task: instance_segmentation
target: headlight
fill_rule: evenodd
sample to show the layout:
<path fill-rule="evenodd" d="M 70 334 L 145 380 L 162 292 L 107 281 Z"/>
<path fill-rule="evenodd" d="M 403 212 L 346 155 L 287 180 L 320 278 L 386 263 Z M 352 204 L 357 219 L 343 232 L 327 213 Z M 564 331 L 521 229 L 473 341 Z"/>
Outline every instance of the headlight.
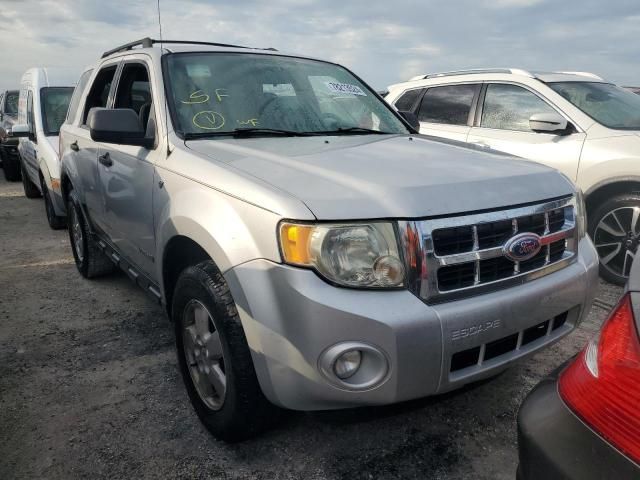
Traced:
<path fill-rule="evenodd" d="M 577 189 L 575 196 L 575 220 L 579 238 L 581 238 L 585 236 L 587 229 L 587 223 L 586 210 L 583 193 L 582 193 L 581 189 Z"/>
<path fill-rule="evenodd" d="M 310 225 L 284 222 L 280 226 L 279 232 L 283 258 L 286 263 L 293 265 L 312 268 L 328 280 L 342 286 L 375 288 L 402 287 L 404 280 L 404 267 L 399 254 L 395 232 L 392 224 L 388 222 L 375 222 L 359 224 L 324 224 Z"/>

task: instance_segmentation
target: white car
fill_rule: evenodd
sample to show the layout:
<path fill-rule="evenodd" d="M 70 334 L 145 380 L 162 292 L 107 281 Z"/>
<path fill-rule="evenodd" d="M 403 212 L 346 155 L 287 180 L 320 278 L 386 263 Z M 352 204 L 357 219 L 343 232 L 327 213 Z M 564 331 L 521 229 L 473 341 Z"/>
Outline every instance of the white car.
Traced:
<path fill-rule="evenodd" d="M 474 144 L 480 148 L 495 149 L 555 167 L 576 183 L 585 193 L 589 222 L 589 232 L 599 253 L 601 276 L 614 283 L 623 284 L 627 279 L 640 239 L 640 97 L 593 74 L 584 72 L 533 73 L 517 69 L 482 69 L 422 75 L 389 87 L 389 93 L 385 99 L 399 110 L 416 114 L 420 123 L 420 133 Z"/>
<path fill-rule="evenodd" d="M 24 193 L 29 198 L 43 196 L 48 223 L 52 229 L 66 228 L 66 214 L 60 188 L 60 163 L 58 153 L 58 138 L 60 126 L 64 122 L 78 76 L 73 70 L 58 68 L 31 68 L 24 73 L 21 80 L 18 107 L 18 119 L 12 130 L 12 135 L 20 138 L 18 148 Z"/>

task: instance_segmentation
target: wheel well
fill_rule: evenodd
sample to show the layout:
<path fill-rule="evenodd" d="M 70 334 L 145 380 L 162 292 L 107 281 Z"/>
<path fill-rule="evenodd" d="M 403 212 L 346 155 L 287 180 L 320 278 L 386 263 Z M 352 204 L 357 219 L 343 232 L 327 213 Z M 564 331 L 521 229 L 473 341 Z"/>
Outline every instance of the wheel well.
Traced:
<path fill-rule="evenodd" d="M 63 174 L 61 180 L 61 188 L 63 200 L 66 206 L 68 199 L 68 195 L 69 193 L 73 188 L 72 184 L 68 176 Z"/>
<path fill-rule="evenodd" d="M 592 212 L 604 201 L 616 195 L 628 193 L 640 193 L 640 182 L 636 181 L 618 181 L 618 182 L 607 184 L 599 187 L 588 195 L 585 200 L 587 212 L 587 214 L 590 218 Z"/>
<path fill-rule="evenodd" d="M 205 260 L 209 260 L 211 258 L 202 247 L 190 238 L 183 236 L 176 236 L 169 241 L 165 249 L 163 256 L 163 273 L 164 294 L 166 302 L 166 307 L 170 318 L 171 316 L 171 306 L 173 293 L 179 274 L 186 268 L 197 264 Z"/>

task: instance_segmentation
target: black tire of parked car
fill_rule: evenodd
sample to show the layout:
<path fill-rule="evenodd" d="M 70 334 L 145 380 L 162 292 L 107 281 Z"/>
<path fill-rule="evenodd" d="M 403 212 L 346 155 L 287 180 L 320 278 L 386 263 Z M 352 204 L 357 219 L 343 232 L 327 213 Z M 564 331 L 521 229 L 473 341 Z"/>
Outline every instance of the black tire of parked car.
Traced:
<path fill-rule="evenodd" d="M 205 261 L 195 266 L 189 267 L 181 273 L 175 287 L 171 311 L 174 324 L 178 359 L 181 372 L 189 397 L 197 414 L 206 427 L 216 438 L 228 442 L 241 441 L 256 435 L 270 426 L 278 415 L 279 409 L 268 401 L 261 390 L 254 368 L 249 346 L 234 302 L 225 280 L 216 265 L 211 261 Z M 226 387 L 223 403 L 217 411 L 205 405 L 194 384 L 187 362 L 183 337 L 187 306 L 194 300 L 201 303 L 211 314 L 211 320 L 221 340 Z"/>
<path fill-rule="evenodd" d="M 640 207 L 640 193 L 627 193 L 611 197 L 594 209 L 589 216 L 588 221 L 588 232 L 592 240 L 597 247 L 603 243 L 620 241 L 622 251 L 629 249 L 634 256 L 640 243 L 640 219 L 636 227 L 636 232 L 631 231 L 627 226 L 624 218 L 619 214 L 620 219 L 623 224 L 618 227 L 626 230 L 626 237 L 620 237 L 608 236 L 599 227 L 601 221 L 613 212 L 622 212 L 626 209 L 630 209 L 634 207 Z M 607 281 L 614 284 L 624 286 L 628 278 L 628 273 L 624 276 L 621 268 L 614 268 L 613 262 L 609 266 L 603 263 L 603 258 L 616 247 L 609 249 L 601 247 L 598 250 L 601 257 L 600 264 L 600 276 Z M 623 259 L 619 256 L 610 261 L 616 260 L 616 263 Z M 632 258 L 629 254 L 628 263 L 629 269 Z M 613 223 L 609 222 L 612 226 L 616 227 L 617 222 Z"/>
<path fill-rule="evenodd" d="M 75 261 L 78 270 L 83 277 L 90 279 L 109 273 L 115 270 L 115 265 L 103 252 L 98 246 L 90 232 L 78 198 L 74 190 L 70 190 L 68 197 L 67 206 L 69 234 L 72 251 Z M 77 220 L 77 230 L 74 230 L 74 224 Z M 81 253 L 79 251 L 79 247 L 76 243 L 80 243 Z"/>
<path fill-rule="evenodd" d="M 19 156 L 15 154 L 7 152 L 2 148 L 0 147 L 3 156 L 2 161 L 5 179 L 8 181 L 19 181 L 21 177 L 21 172 L 20 165 Z"/>
<path fill-rule="evenodd" d="M 23 165 L 21 165 L 21 174 L 24 193 L 27 198 L 38 198 L 42 195 L 38 188 L 31 180 Z"/>
<path fill-rule="evenodd" d="M 48 188 L 44 179 L 42 176 L 40 176 L 41 190 L 44 201 L 46 217 L 50 228 L 56 230 L 66 228 L 67 224 L 66 222 L 66 218 L 61 216 L 56 215 L 53 205 L 52 195 Z"/>

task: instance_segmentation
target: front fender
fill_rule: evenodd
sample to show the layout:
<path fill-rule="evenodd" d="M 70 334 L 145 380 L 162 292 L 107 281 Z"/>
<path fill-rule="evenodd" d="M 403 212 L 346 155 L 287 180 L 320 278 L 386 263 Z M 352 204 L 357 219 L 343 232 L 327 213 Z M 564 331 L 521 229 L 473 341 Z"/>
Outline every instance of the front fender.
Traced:
<path fill-rule="evenodd" d="M 280 256 L 277 240 L 277 225 L 281 216 L 170 172 L 162 172 L 162 179 L 156 178 L 156 182 L 164 182 L 163 187 L 155 191 L 154 204 L 154 216 L 156 227 L 156 250 L 157 266 L 156 277 L 159 281 L 164 293 L 163 274 L 164 253 L 170 240 L 176 236 L 185 236 L 200 245 L 223 273 L 233 267 L 251 260 L 263 258 L 279 262 Z"/>

